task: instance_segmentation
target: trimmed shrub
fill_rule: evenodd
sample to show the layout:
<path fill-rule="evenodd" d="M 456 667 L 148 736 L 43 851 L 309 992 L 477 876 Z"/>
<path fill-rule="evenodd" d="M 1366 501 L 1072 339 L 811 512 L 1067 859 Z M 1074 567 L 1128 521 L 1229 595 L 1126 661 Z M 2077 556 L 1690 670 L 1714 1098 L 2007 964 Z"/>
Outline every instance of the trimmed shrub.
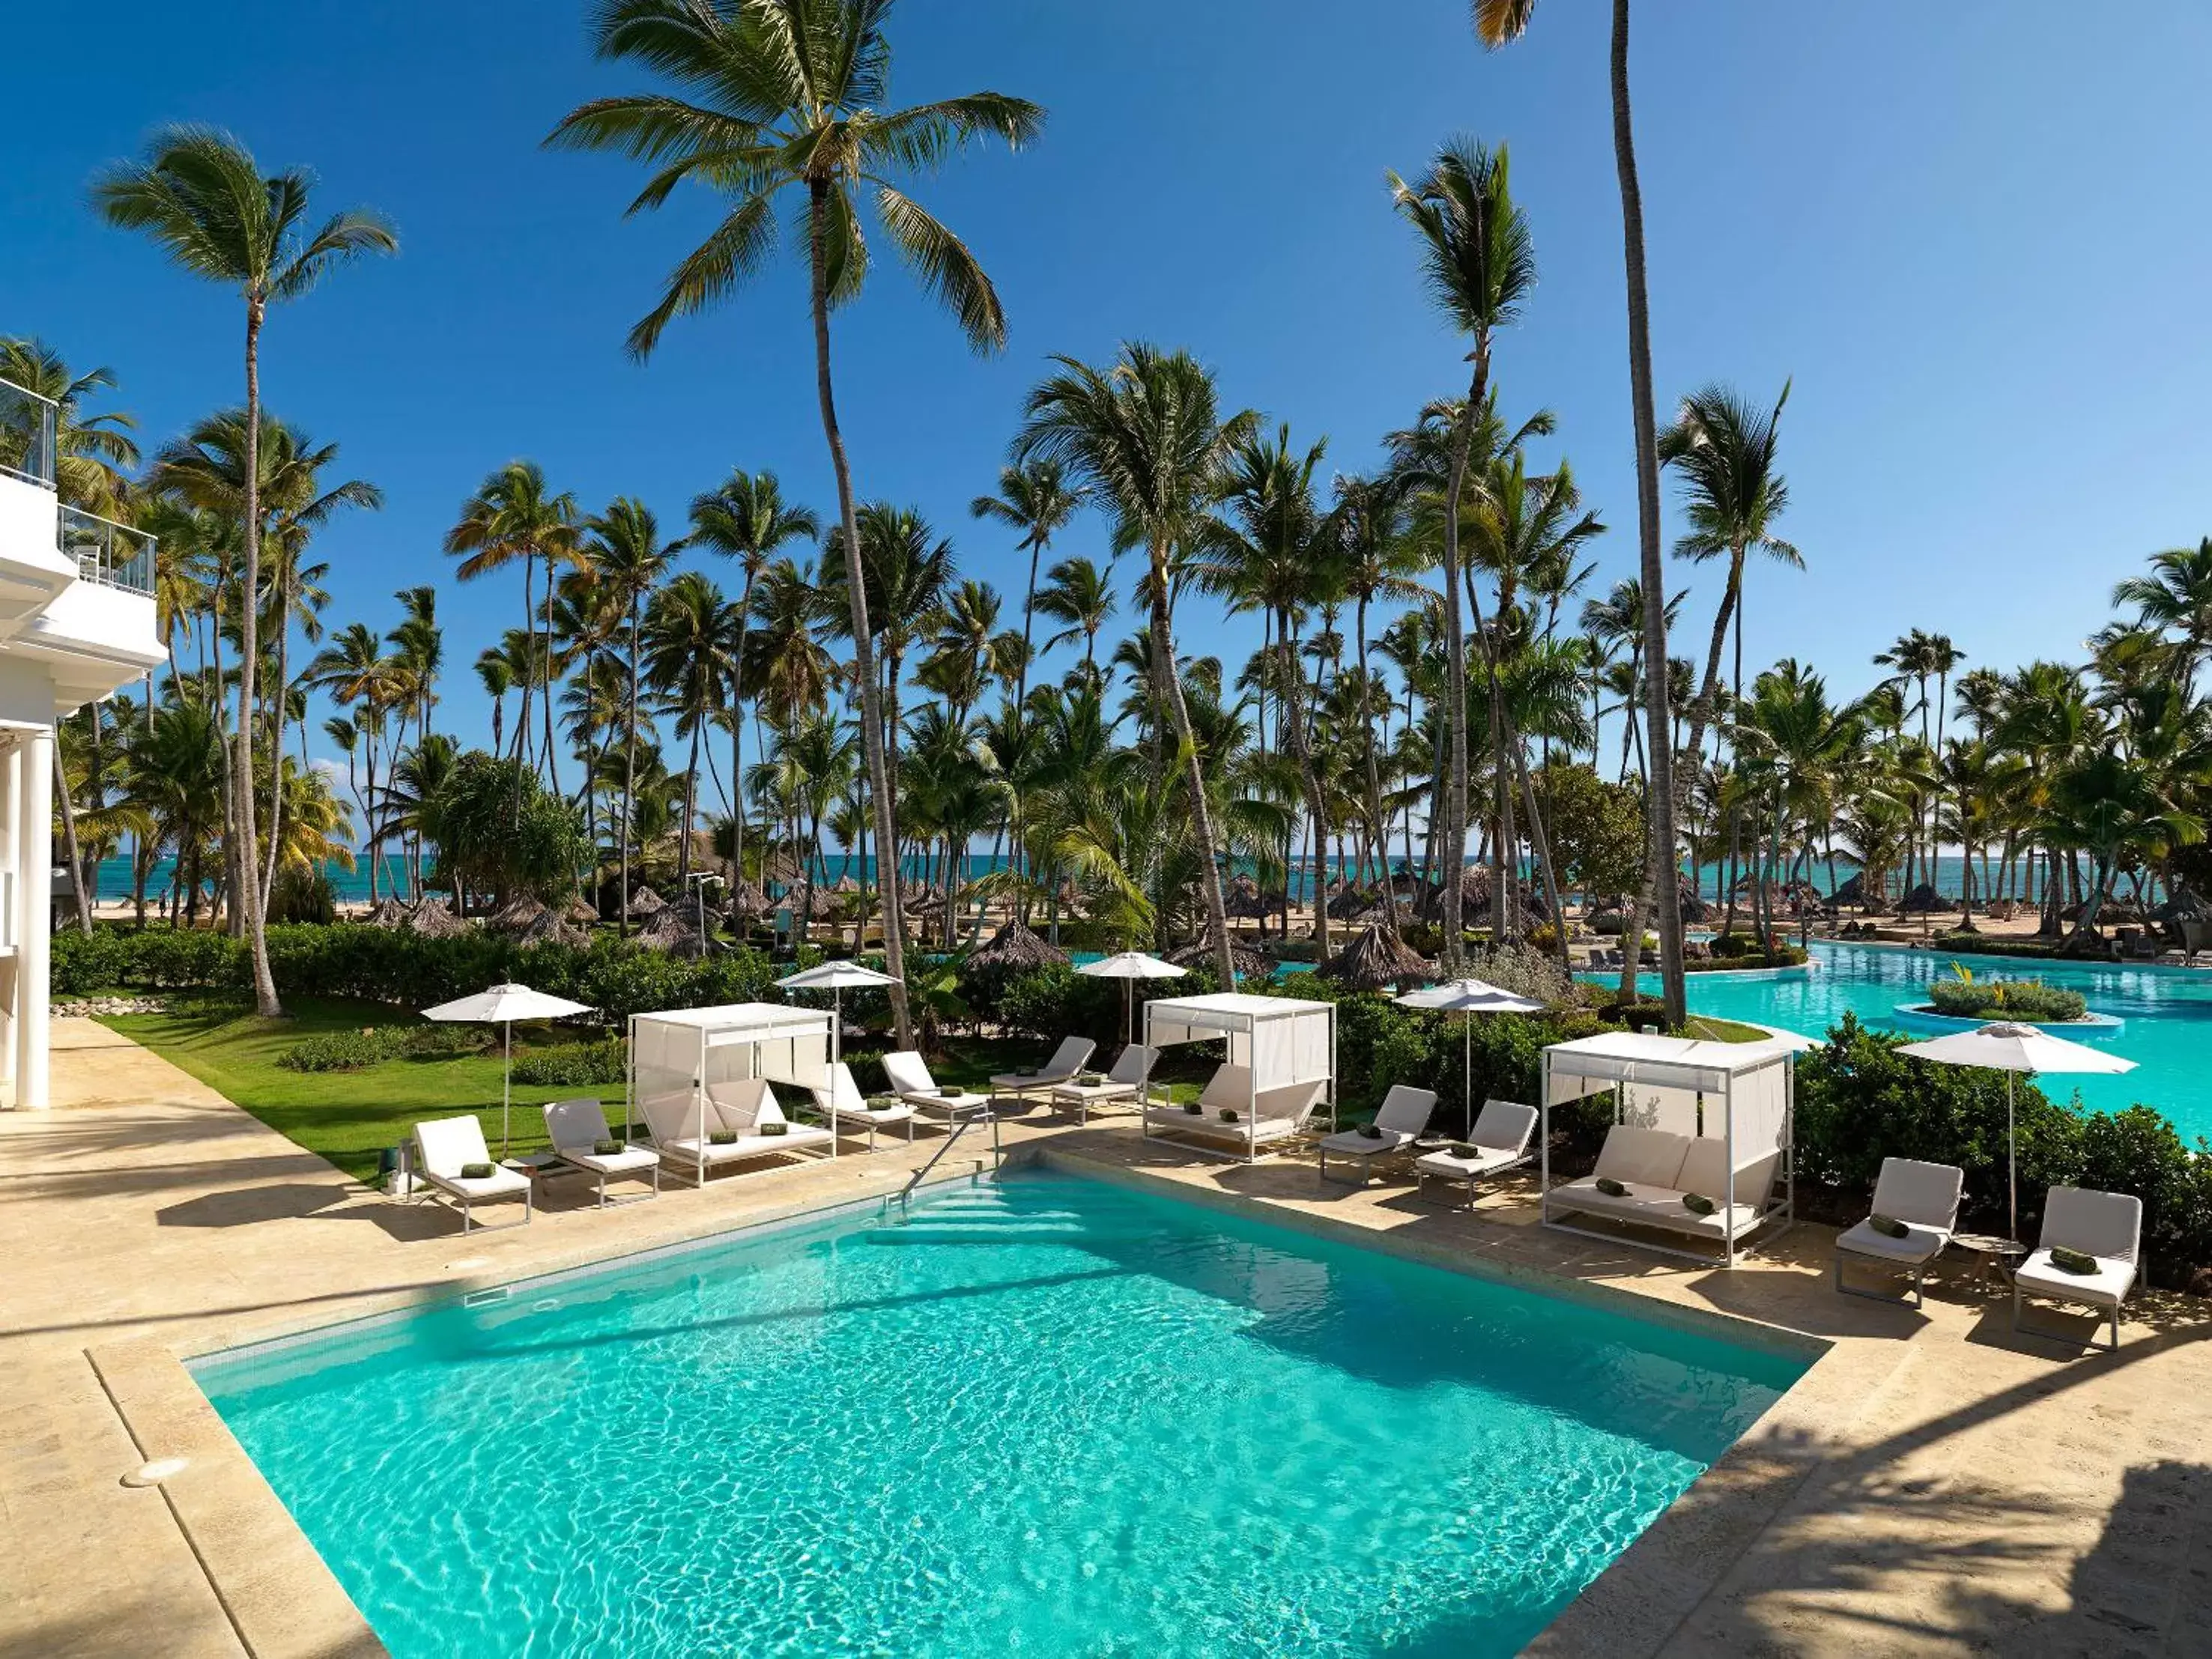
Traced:
<path fill-rule="evenodd" d="M 328 925 L 337 919 L 337 896 L 327 872 L 319 866 L 307 867 L 288 864 L 278 870 L 270 892 L 267 916 L 270 924 L 307 924 Z"/>
<path fill-rule="evenodd" d="M 1940 1013 L 1956 1017 L 2024 1020 L 2036 1024 L 2080 1020 L 2087 1010 L 2083 994 L 2033 979 L 1953 979 L 1936 981 L 1928 987 L 1928 1001 Z"/>
<path fill-rule="evenodd" d="M 303 1073 L 324 1073 L 356 1070 L 394 1059 L 439 1060 L 484 1052 L 493 1045 L 492 1032 L 489 1027 L 452 1024 L 424 1024 L 327 1033 L 304 1040 L 277 1057 L 278 1066 Z"/>
<path fill-rule="evenodd" d="M 1118 1043 L 1124 1030 L 1122 982 L 1077 974 L 1070 966 L 1056 965 L 1006 979 L 998 995 L 997 1018 L 1008 1032 L 1054 1042 L 1070 1035 L 1088 1036 L 1103 1048 Z M 1158 982 L 1139 981 L 1134 993 L 1141 1003 L 1147 985 Z"/>
<path fill-rule="evenodd" d="M 532 1086 L 570 1087 L 623 1085 L 627 1080 L 627 1043 L 620 1037 L 533 1049 L 516 1060 L 513 1070 L 514 1082 Z"/>

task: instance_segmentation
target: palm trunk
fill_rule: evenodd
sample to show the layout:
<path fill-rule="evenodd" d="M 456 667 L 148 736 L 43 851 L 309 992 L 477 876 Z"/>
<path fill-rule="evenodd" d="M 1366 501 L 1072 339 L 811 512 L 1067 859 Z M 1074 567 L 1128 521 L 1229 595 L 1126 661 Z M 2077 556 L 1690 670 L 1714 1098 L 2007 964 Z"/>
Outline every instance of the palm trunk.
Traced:
<path fill-rule="evenodd" d="M 729 787 L 732 826 L 732 850 L 731 876 L 732 884 L 743 876 L 744 810 L 741 756 L 742 729 L 744 723 L 743 683 L 744 656 L 748 636 L 750 603 L 757 574 L 749 560 L 739 608 L 731 688 L 731 730 L 732 773 Z"/>
<path fill-rule="evenodd" d="M 1673 763 L 1658 473 L 1642 204 L 1634 151 L 1628 77 L 1629 0 L 1613 0 L 1610 73 L 1617 172 L 1622 205 L 1630 360 L 1637 461 L 1640 573 L 1644 592 L 1646 704 L 1651 787 L 1648 793 L 1651 847 L 1647 877 L 1652 889 L 1660 945 L 1665 1018 L 1678 1028 L 1686 1014 L 1679 887 L 1674 877 L 1678 810 Z"/>
<path fill-rule="evenodd" d="M 1156 540 L 1151 546 L 1151 640 L 1155 693 L 1165 705 L 1185 759 L 1194 834 L 1204 866 L 1200 883 L 1221 991 L 1233 991 L 1237 983 L 1210 809 L 1206 798 L 1202 763 L 1195 744 L 1181 680 L 1175 670 L 1176 659 L 1169 604 L 1170 578 L 1167 545 Z"/>
<path fill-rule="evenodd" d="M 288 573 L 280 560 L 274 618 L 278 635 L 276 669 L 276 685 L 271 699 L 270 738 L 271 770 L 269 826 L 270 846 L 261 880 L 260 907 L 265 915 L 279 860 L 282 830 L 282 753 L 287 696 L 289 624 Z"/>
<path fill-rule="evenodd" d="M 1463 963 L 1463 904 L 1461 885 L 1464 875 L 1468 771 L 1466 655 L 1460 592 L 1459 518 L 1474 426 L 1486 393 L 1488 368 L 1487 334 L 1478 334 L 1470 387 L 1454 444 L 1447 491 L 1443 545 L 1448 690 L 1445 714 L 1449 756 L 1440 862 L 1443 866 L 1443 963 L 1447 974 L 1457 974 Z"/>
<path fill-rule="evenodd" d="M 836 413 L 832 385 L 823 236 L 828 185 L 817 179 L 810 184 L 810 275 L 818 399 L 823 426 L 836 477 L 845 553 L 856 670 L 863 699 L 862 733 L 869 775 L 878 853 L 878 888 L 883 901 L 885 963 L 897 1042 L 902 1049 L 912 1048 L 912 1029 L 906 991 L 896 854 L 896 838 L 868 623 L 863 567 L 849 465 Z"/>
<path fill-rule="evenodd" d="M 1388 866 L 1389 824 L 1384 816 L 1376 749 L 1376 731 L 1371 722 L 1363 722 L 1364 770 L 1369 813 L 1375 829 L 1376 861 L 1385 883 L 1385 927 L 1393 939 L 1399 937 L 1395 889 L 1389 880 Z M 1366 629 L 1368 600 L 1364 592 L 1357 601 L 1355 633 L 1364 687 L 1374 684 L 1364 678 L 1369 671 L 1369 650 Z"/>
<path fill-rule="evenodd" d="M 552 556 L 549 550 L 546 557 L 547 580 L 544 600 L 544 629 L 545 646 L 543 659 L 543 734 L 549 785 L 556 796 L 561 793 L 558 781 L 555 720 L 555 701 L 551 689 L 553 627 L 552 611 L 556 586 Z"/>
<path fill-rule="evenodd" d="M 619 910 L 619 937 L 629 938 L 631 883 L 630 878 L 639 696 L 639 619 L 637 599 L 633 595 L 629 606 L 629 692 L 627 707 L 624 790 L 618 857 Z"/>
<path fill-rule="evenodd" d="M 252 786 L 252 704 L 258 664 L 258 604 L 261 528 L 258 479 L 258 420 L 260 410 L 258 351 L 263 301 L 249 300 L 246 348 L 246 413 L 243 602 L 241 609 L 241 666 L 234 793 L 239 822 L 241 876 L 236 897 L 243 908 L 251 951 L 257 1012 L 264 1018 L 281 1018 L 283 1012 L 270 970 L 259 890 L 253 878 L 254 854 L 258 846 Z"/>
<path fill-rule="evenodd" d="M 79 843 L 73 798 L 62 761 L 60 744 L 58 739 L 53 744 L 53 788 L 60 805 L 66 862 L 71 874 L 74 904 L 81 933 L 89 939 L 93 931 L 92 907 Z"/>
<path fill-rule="evenodd" d="M 1327 809 L 1305 727 L 1304 676 L 1295 623 L 1288 625 L 1285 701 L 1279 720 L 1286 721 L 1289 744 L 1304 782 L 1314 826 L 1315 849 L 1322 866 L 1326 866 Z M 1321 960 L 1326 961 L 1332 954 L 1329 917 L 1325 886 L 1316 871 L 1315 939 Z"/>
<path fill-rule="evenodd" d="M 535 556 L 532 550 L 524 549 L 526 586 L 526 640 L 520 702 L 514 732 L 515 744 L 514 758 L 519 764 L 526 763 L 538 657 L 536 647 Z"/>

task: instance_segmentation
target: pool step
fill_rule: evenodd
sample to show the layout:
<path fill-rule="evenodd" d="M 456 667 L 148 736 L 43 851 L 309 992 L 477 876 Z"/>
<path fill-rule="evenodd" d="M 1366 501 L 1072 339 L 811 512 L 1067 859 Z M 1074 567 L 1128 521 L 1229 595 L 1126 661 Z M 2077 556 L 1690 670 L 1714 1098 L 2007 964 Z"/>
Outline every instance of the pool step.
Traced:
<path fill-rule="evenodd" d="M 1012 1245 L 1029 1243 L 1093 1241 L 1099 1237 L 1093 1229 L 1077 1224 L 1036 1224 L 1011 1221 L 998 1224 L 918 1219 L 908 1224 L 872 1230 L 866 1236 L 872 1243 L 906 1245 L 941 1243 Z"/>

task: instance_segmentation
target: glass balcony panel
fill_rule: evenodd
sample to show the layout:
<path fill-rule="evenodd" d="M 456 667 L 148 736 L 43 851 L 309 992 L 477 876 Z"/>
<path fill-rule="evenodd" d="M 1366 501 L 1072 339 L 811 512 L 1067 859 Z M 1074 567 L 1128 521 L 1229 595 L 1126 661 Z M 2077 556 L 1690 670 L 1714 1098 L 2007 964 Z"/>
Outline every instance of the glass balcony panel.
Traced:
<path fill-rule="evenodd" d="M 57 409 L 52 402 L 4 380 L 0 380 L 0 473 L 51 489 L 55 487 Z"/>

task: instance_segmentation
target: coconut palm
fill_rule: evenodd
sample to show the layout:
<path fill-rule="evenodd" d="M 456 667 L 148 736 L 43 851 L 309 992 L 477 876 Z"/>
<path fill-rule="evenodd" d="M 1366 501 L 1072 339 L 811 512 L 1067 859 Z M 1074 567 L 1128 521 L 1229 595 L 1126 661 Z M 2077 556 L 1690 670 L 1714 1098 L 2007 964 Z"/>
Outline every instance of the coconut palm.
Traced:
<path fill-rule="evenodd" d="M 1444 800 L 1443 845 L 1446 860 L 1443 957 L 1448 969 L 1458 967 L 1463 954 L 1461 884 L 1456 873 L 1465 854 L 1468 786 L 1465 632 L 1461 613 L 1461 511 L 1476 426 L 1489 410 L 1491 351 L 1496 330 L 1514 321 L 1537 276 L 1533 246 L 1525 216 L 1511 195 L 1507 151 L 1463 136 L 1445 144 L 1417 185 L 1389 174 L 1394 201 L 1420 237 L 1424 274 L 1433 299 L 1455 331 L 1471 338 L 1472 381 L 1453 431 L 1443 507 L 1443 551 L 1449 774 Z"/>
<path fill-rule="evenodd" d="M 1662 545 L 1659 452 L 1652 371 L 1643 207 L 1633 133 L 1629 76 L 1630 0 L 1612 0 L 1609 70 L 1613 137 L 1622 216 L 1633 434 L 1637 464 L 1639 578 L 1645 603 L 1643 661 L 1655 665 L 1669 663 Z M 1674 774 L 1670 675 L 1652 672 L 1644 676 L 1650 755 L 1651 855 L 1647 879 L 1656 908 L 1665 1015 L 1669 1024 L 1679 1026 L 1686 1014 L 1678 886 L 1670 873 L 1676 857 L 1679 798 Z M 1536 0 L 1472 0 L 1476 34 L 1487 48 L 1498 49 L 1520 38 L 1532 21 Z"/>
<path fill-rule="evenodd" d="M 2133 607 L 2142 626 L 2179 635 L 2176 647 L 2177 677 L 2191 683 L 2197 669 L 2212 652 L 2212 538 L 2205 538 L 2196 547 L 2169 550 L 2152 556 L 2150 574 L 2122 580 L 2112 590 L 2112 604 Z"/>
<path fill-rule="evenodd" d="M 1057 562 L 1047 574 L 1046 585 L 1036 592 L 1034 610 L 1064 627 L 1047 640 L 1041 650 L 1048 653 L 1079 638 L 1083 641 L 1085 670 L 1095 672 L 1097 635 L 1115 615 L 1116 602 L 1106 574 L 1091 561 L 1080 556 Z"/>
<path fill-rule="evenodd" d="M 586 521 L 582 557 L 604 603 L 623 617 L 627 636 L 628 696 L 624 726 L 624 760 L 618 867 L 621 893 L 620 933 L 629 937 L 630 878 L 638 792 L 640 690 L 642 673 L 641 629 L 646 601 L 667 569 L 681 544 L 662 541 L 654 514 L 635 497 L 621 497 L 611 503 L 606 512 Z"/>
<path fill-rule="evenodd" d="M 1085 491 L 1071 487 L 1057 463 L 1042 461 L 1025 465 L 1011 465 L 1001 469 L 997 495 L 980 495 L 969 505 L 974 517 L 998 523 L 1021 532 L 1017 546 L 1030 556 L 1023 616 L 1024 659 L 1016 689 L 1017 702 L 1026 696 L 1028 665 L 1033 650 L 1033 622 L 1038 598 L 1037 575 L 1042 556 L 1084 503 Z"/>
<path fill-rule="evenodd" d="M 645 675 L 665 713 L 674 714 L 676 736 L 690 742 L 678 852 L 678 879 L 689 879 L 702 737 L 715 717 L 728 711 L 726 700 L 740 638 L 737 609 L 702 573 L 690 571 L 678 574 L 653 595 L 641 630 Z"/>
<path fill-rule="evenodd" d="M 130 414 L 115 411 L 90 414 L 85 405 L 98 395 L 113 391 L 118 382 L 112 370 L 105 367 L 75 372 L 55 349 L 39 339 L 0 337 L 0 378 L 45 398 L 56 405 L 55 462 L 57 489 L 63 501 L 115 520 L 124 516 L 129 485 L 124 471 L 140 464 L 138 447 L 129 434 L 137 424 Z"/>
<path fill-rule="evenodd" d="M 647 356 L 670 320 L 718 304 L 764 264 L 777 240 L 776 198 L 788 189 L 803 196 L 818 404 L 837 488 L 877 836 L 882 848 L 897 842 L 861 569 L 856 494 L 833 398 L 830 313 L 858 295 L 868 268 L 858 194 L 872 190 L 878 225 L 927 293 L 951 311 L 978 352 L 1003 347 L 1005 316 L 994 286 L 965 243 L 892 182 L 892 175 L 929 171 L 977 138 L 994 136 L 1018 150 L 1042 129 L 1043 110 L 1024 100 L 988 90 L 898 110 L 887 106 L 891 53 L 884 29 L 890 0 L 753 0 L 726 9 L 686 0 L 599 0 L 593 12 L 593 41 L 600 57 L 642 61 L 689 95 L 630 94 L 596 100 L 571 112 L 550 137 L 550 143 L 625 152 L 655 169 L 631 210 L 659 207 L 687 179 L 720 190 L 733 201 L 707 240 L 678 264 L 657 304 L 630 332 L 631 350 Z M 895 867 L 884 868 L 885 951 L 896 1033 L 902 1047 L 910 1039 Z"/>
<path fill-rule="evenodd" d="M 445 550 L 461 558 L 456 572 L 463 581 L 474 580 L 520 558 L 525 571 L 525 645 L 521 702 L 516 728 L 518 757 L 527 762 L 533 696 L 543 696 L 544 744 L 540 758 L 556 792 L 559 788 L 553 744 L 550 651 L 538 649 L 539 609 L 533 596 L 536 563 L 542 560 L 546 568 L 545 627 L 550 640 L 550 610 L 558 570 L 580 563 L 579 512 L 573 493 L 552 491 L 541 467 L 532 460 L 514 460 L 492 473 L 463 505 L 459 519 L 445 537 Z"/>
<path fill-rule="evenodd" d="M 246 306 L 245 383 L 244 592 L 260 592 L 259 535 L 260 340 L 270 306 L 301 297 L 337 266 L 365 253 L 397 252 L 397 236 L 384 218 L 365 210 L 344 210 L 311 228 L 307 220 L 313 175 L 298 168 L 264 177 L 250 153 L 233 137 L 208 127 L 176 126 L 157 134 L 140 162 L 114 167 L 95 182 L 93 199 L 110 224 L 148 234 L 180 267 L 198 276 L 238 287 Z M 232 791 L 239 844 L 249 852 L 258 846 L 252 788 L 252 716 L 259 660 L 258 605 L 244 605 L 234 774 L 245 786 Z M 259 891 L 250 880 L 242 888 L 258 1011 L 265 1018 L 282 1012 L 270 969 Z"/>
<path fill-rule="evenodd" d="M 1170 720 L 1187 776 L 1194 852 L 1204 864 L 1198 880 L 1221 984 L 1235 984 L 1211 804 L 1182 677 L 1176 673 L 1172 619 L 1174 566 L 1209 535 L 1209 509 L 1220 495 L 1227 457 L 1257 426 L 1249 410 L 1224 417 L 1212 374 L 1187 354 L 1129 342 L 1111 367 L 1100 370 L 1066 356 L 1054 358 L 1059 369 L 1033 389 L 1026 400 L 1024 425 L 1015 443 L 1015 460 L 1056 459 L 1114 514 L 1115 548 L 1144 546 L 1149 561 L 1142 590 L 1149 611 L 1150 688 Z"/>
<path fill-rule="evenodd" d="M 689 511 L 692 528 L 686 543 L 738 561 L 744 581 L 737 603 L 736 638 L 732 658 L 728 703 L 731 744 L 732 868 L 733 875 L 742 869 L 744 813 L 735 796 L 742 770 L 742 714 L 745 694 L 745 661 L 755 587 L 763 570 L 781 550 L 794 543 L 818 541 L 822 533 L 818 516 L 809 507 L 784 502 L 777 474 L 735 469 L 718 489 L 695 497 Z"/>

